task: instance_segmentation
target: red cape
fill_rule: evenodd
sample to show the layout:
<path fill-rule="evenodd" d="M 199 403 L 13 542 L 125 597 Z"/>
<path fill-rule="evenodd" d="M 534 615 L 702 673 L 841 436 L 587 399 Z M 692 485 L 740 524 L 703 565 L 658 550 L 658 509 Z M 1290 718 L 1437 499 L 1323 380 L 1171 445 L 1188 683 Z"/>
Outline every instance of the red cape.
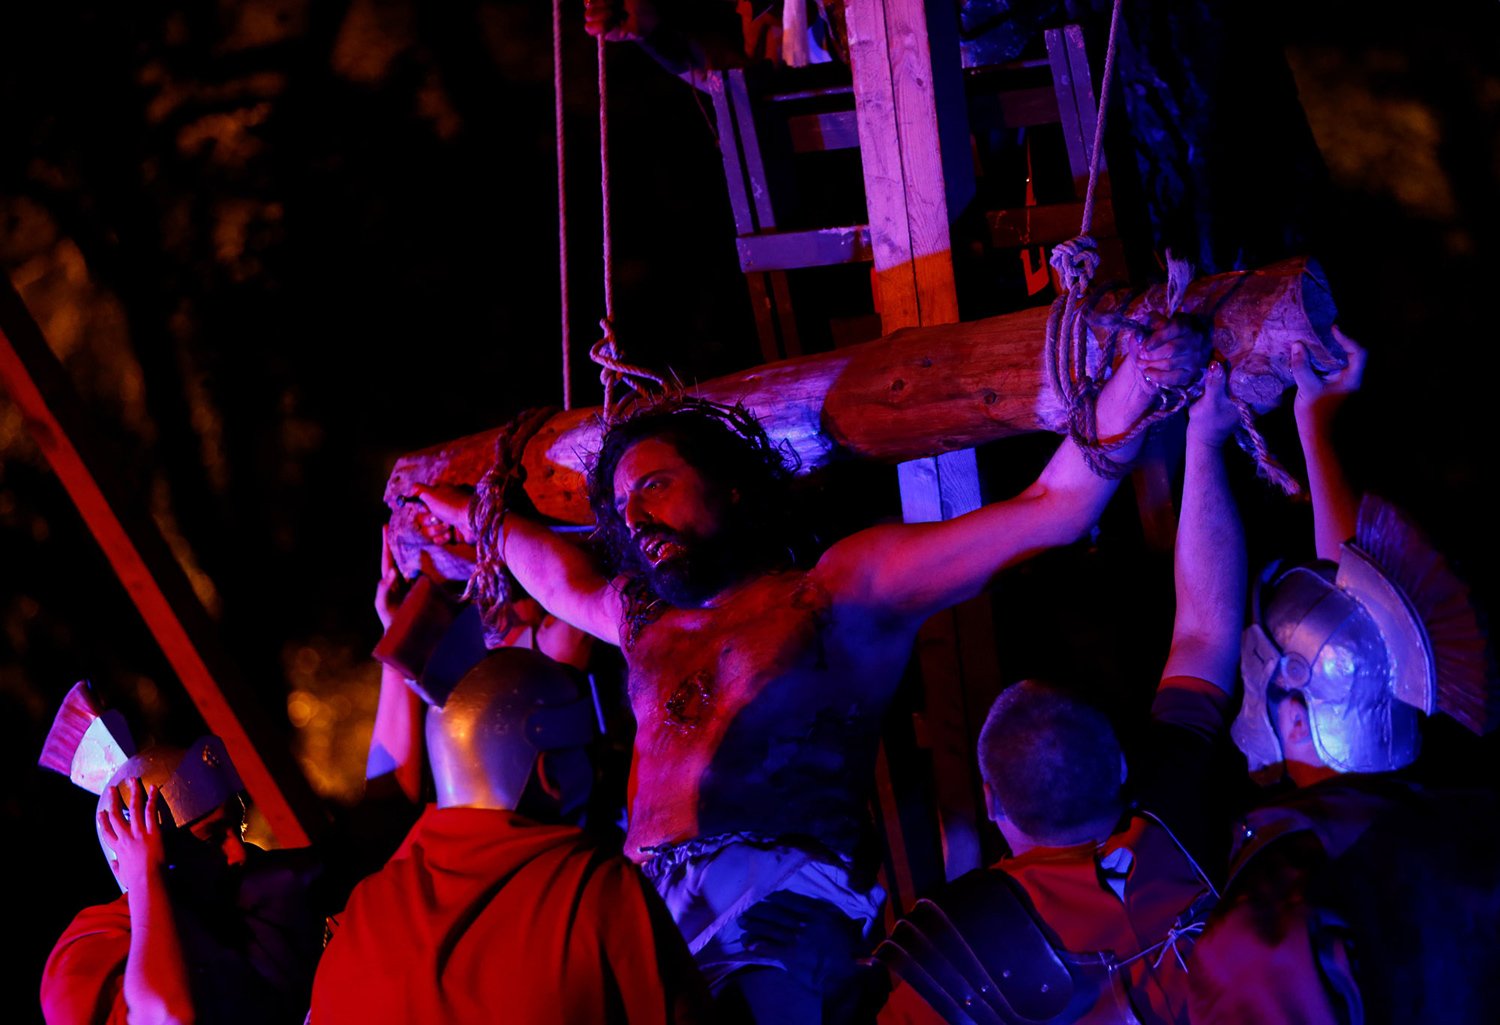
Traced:
<path fill-rule="evenodd" d="M 314 986 L 311 1025 L 494 1021 L 545 1023 L 681 1022 L 699 1019 L 704 992 L 684 943 L 655 893 L 625 859 L 604 853 L 576 828 L 539 824 L 511 812 L 465 808 L 433 809 L 420 819 L 395 857 L 355 889 L 321 961 Z"/>
<path fill-rule="evenodd" d="M 218 1025 L 273 1025 L 303 1021 L 314 965 L 321 946 L 323 919 L 311 903 L 311 890 L 320 870 L 316 858 L 305 851 L 264 852 L 251 847 L 232 903 L 218 904 L 169 888 L 198 1021 Z M 123 978 L 130 945 L 131 923 L 127 896 L 122 895 L 113 902 L 80 910 L 56 944 L 43 971 L 40 996 L 44 1016 L 49 1025 L 122 1025 L 126 1020 Z"/>
<path fill-rule="evenodd" d="M 44 1018 L 51 1025 L 126 1025 L 126 1007 L 122 996 L 123 974 L 130 944 L 130 921 L 126 895 L 108 904 L 88 907 L 78 913 L 60 938 L 49 957 L 43 972 L 41 998 Z"/>

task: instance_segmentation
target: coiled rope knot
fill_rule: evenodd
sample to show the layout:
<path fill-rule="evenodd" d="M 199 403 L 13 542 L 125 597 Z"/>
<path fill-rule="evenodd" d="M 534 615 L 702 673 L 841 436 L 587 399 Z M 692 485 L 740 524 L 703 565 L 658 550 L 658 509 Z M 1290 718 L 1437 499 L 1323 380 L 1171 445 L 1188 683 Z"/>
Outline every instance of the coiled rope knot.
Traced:
<path fill-rule="evenodd" d="M 604 389 L 603 418 L 605 423 L 613 423 L 635 397 L 648 397 L 665 392 L 668 385 L 663 377 L 644 368 L 627 362 L 620 356 L 610 320 L 605 318 L 600 321 L 602 336 L 590 349 L 590 358 L 601 367 L 600 380 Z M 628 388 L 630 395 L 617 394 L 619 386 L 623 383 Z"/>
<path fill-rule="evenodd" d="M 476 562 L 463 595 L 463 600 L 473 600 L 480 606 L 486 627 L 492 634 L 502 636 L 520 622 L 511 605 L 515 584 L 504 563 L 504 520 L 508 510 L 519 509 L 524 515 L 536 511 L 525 491 L 526 472 L 522 461 L 527 445 L 547 424 L 558 411 L 553 407 L 538 407 L 523 411 L 498 430 L 495 442 L 493 462 L 476 486 L 469 514 L 469 526 L 475 542 Z"/>
<path fill-rule="evenodd" d="M 1097 401 L 1101 390 L 1111 376 L 1120 329 L 1130 325 L 1123 323 L 1111 330 L 1097 353 L 1090 352 L 1090 334 L 1083 312 L 1087 305 L 1086 297 L 1101 260 L 1096 241 L 1085 233 L 1055 247 L 1049 261 L 1063 282 L 1063 293 L 1053 303 L 1047 324 L 1046 365 L 1054 391 L 1066 406 L 1068 433 L 1095 474 L 1106 479 L 1118 479 L 1130 469 L 1110 454 L 1132 442 L 1153 423 L 1181 407 L 1181 402 L 1169 403 L 1171 409 L 1156 409 L 1149 412 L 1118 437 L 1100 439 L 1097 424 Z"/>
<path fill-rule="evenodd" d="M 1049 263 L 1056 270 L 1067 293 L 1080 298 L 1091 283 L 1100 264 L 1098 245 L 1092 237 L 1085 233 L 1056 246 L 1049 257 Z"/>

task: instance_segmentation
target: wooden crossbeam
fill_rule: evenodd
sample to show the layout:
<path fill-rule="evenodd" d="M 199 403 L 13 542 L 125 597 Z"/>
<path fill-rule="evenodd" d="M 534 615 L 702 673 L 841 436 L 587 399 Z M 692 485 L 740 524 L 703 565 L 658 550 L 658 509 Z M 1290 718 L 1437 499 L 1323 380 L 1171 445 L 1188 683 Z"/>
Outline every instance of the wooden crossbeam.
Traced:
<path fill-rule="evenodd" d="M 975 321 L 904 329 L 868 342 L 755 367 L 695 386 L 691 393 L 716 401 L 743 404 L 761 420 L 771 437 L 796 453 L 804 472 L 815 471 L 836 459 L 851 458 L 897 463 L 961 449 L 1018 434 L 1065 430 L 1066 414 L 1043 369 L 1046 306 Z M 1342 366 L 1343 356 L 1329 332 L 1336 311 L 1321 271 L 1307 260 L 1295 258 L 1263 269 L 1198 278 L 1188 289 L 1181 310 L 1208 318 L 1214 348 L 1235 367 L 1230 381 L 1236 393 L 1262 412 L 1273 407 L 1290 381 L 1287 363 L 1293 344 L 1306 343 L 1320 368 Z M 418 506 L 400 504 L 417 483 L 475 484 L 492 463 L 496 431 L 459 438 L 398 459 L 386 486 L 397 558 L 404 574 L 416 573 L 426 552 L 444 574 L 460 572 L 450 549 L 431 546 L 417 526 Z M 578 524 L 591 522 L 585 483 L 587 464 L 599 445 L 599 408 L 556 413 L 525 447 L 526 492 L 543 516 Z M 1105 293 L 1086 313 L 1097 345 L 1120 319 L 1145 322 L 1167 310 L 1165 286 Z"/>

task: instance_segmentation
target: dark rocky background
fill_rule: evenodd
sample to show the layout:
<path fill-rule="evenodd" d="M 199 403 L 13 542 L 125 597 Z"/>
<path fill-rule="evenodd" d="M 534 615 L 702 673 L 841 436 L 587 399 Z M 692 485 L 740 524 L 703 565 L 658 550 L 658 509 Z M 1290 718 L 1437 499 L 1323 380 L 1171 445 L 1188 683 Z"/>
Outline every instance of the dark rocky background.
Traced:
<path fill-rule="evenodd" d="M 243 676 L 254 682 L 316 788 L 335 803 L 356 797 L 375 694 L 373 594 L 383 482 L 397 454 L 495 425 L 517 409 L 560 396 L 549 11 L 539 2 L 224 0 L 210 5 L 71 2 L 0 7 L 0 256 L 114 450 L 113 460 L 170 540 Z M 1345 328 L 1372 351 L 1365 392 L 1341 428 L 1352 476 L 1410 508 L 1486 598 L 1499 580 L 1491 530 L 1497 329 L 1486 310 L 1500 263 L 1500 48 L 1493 2 L 1398 10 L 1342 3 L 1264 6 L 1267 31 L 1282 41 L 1329 175 L 1324 251 Z M 83 676 L 133 717 L 139 735 L 187 740 L 201 728 L 197 716 L 9 402 L 0 396 L 0 814 L 20 951 L 4 959 L 6 1020 L 33 1020 L 41 960 L 76 907 L 116 892 L 93 842 L 90 798 L 33 765 L 57 702 Z M 702 379 L 759 361 L 711 125 L 691 91 L 630 46 L 612 48 L 617 322 L 631 357 Z M 1083 545 L 1012 573 L 996 594 L 1004 672 L 1092 673 L 1149 682 L 1165 645 L 1169 580 L 1163 559 L 1140 550 L 1127 501 L 1117 503 L 1093 552 Z M 585 350 L 600 312 L 593 44 L 569 8 L 566 43 L 575 346 Z M 1288 506 L 1242 475 L 1258 556 L 1306 534 L 1305 509 Z M 1439 778 L 1492 772 L 1495 752 L 1438 722 L 1423 767 Z M 1053 442 L 1022 438 L 982 452 L 994 495 L 1027 482 Z M 874 516 L 889 508 L 890 477 L 866 473 L 857 491 Z M 581 401 L 595 402 L 598 389 L 580 354 L 574 379 Z M 1281 452 L 1293 451 L 1285 417 L 1266 425 Z"/>

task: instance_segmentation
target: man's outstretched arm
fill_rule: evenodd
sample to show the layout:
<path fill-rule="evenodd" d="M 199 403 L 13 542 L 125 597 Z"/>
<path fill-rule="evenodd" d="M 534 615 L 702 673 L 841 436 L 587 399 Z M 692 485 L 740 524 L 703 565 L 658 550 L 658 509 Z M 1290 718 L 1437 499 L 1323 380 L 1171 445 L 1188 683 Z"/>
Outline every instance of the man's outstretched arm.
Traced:
<path fill-rule="evenodd" d="M 618 645 L 624 613 L 624 599 L 614 584 L 603 576 L 586 552 L 540 524 L 519 515 L 506 515 L 503 527 L 502 559 L 519 584 L 552 615 L 605 642 Z"/>
<path fill-rule="evenodd" d="M 502 559 L 520 586 L 550 614 L 601 640 L 618 645 L 624 610 L 623 598 L 612 582 L 605 578 L 585 551 L 543 526 L 517 513 L 506 513 L 503 523 Z M 413 489 L 434 517 L 454 527 L 466 540 L 472 540 L 468 533 L 470 493 L 461 489 L 417 484 Z"/>
<path fill-rule="evenodd" d="M 831 591 L 871 605 L 898 618 L 919 620 L 979 593 L 999 571 L 1045 549 L 1076 541 L 1097 521 L 1119 484 L 1095 474 L 1074 442 L 1065 439 L 1036 481 L 1019 495 L 945 522 L 921 524 L 894 524 L 861 531 L 831 548 L 818 567 Z M 1122 436 L 1149 408 L 1156 390 L 1146 380 L 1162 385 L 1188 385 L 1197 380 L 1207 354 L 1207 340 L 1186 324 L 1170 323 L 1127 354 L 1099 396 L 1097 413 L 1100 438 Z M 1127 463 L 1138 454 L 1141 438 L 1110 453 L 1114 460 Z"/>
<path fill-rule="evenodd" d="M 1229 487 L 1222 451 L 1238 424 L 1238 415 L 1228 399 L 1226 371 L 1216 363 L 1205 375 L 1204 394 L 1190 409 L 1183 488 L 1174 563 L 1176 606 L 1172 644 L 1162 679 L 1189 677 L 1205 680 L 1231 695 L 1236 682 L 1247 587 L 1247 559 L 1241 517 Z"/>

